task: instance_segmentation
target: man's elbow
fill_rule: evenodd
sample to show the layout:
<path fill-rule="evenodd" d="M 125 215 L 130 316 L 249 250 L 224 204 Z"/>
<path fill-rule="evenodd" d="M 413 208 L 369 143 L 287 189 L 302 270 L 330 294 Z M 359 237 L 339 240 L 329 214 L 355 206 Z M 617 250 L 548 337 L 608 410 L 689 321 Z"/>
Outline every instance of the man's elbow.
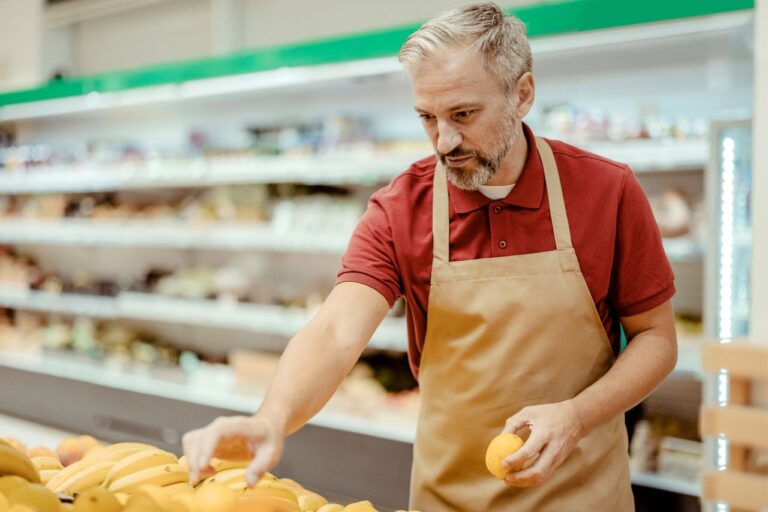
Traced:
<path fill-rule="evenodd" d="M 665 336 L 663 346 L 665 350 L 660 351 L 663 355 L 663 360 L 661 364 L 665 371 L 664 374 L 665 377 L 672 373 L 677 364 L 678 358 L 678 343 L 674 333 L 670 336 Z"/>

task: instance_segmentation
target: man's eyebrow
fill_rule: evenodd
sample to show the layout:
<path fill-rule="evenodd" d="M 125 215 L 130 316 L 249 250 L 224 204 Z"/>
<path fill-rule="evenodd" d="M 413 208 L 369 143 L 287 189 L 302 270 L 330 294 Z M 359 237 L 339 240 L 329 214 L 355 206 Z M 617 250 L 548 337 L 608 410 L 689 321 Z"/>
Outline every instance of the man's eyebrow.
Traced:
<path fill-rule="evenodd" d="M 451 107 L 450 110 L 452 111 L 467 110 L 471 110 L 480 108 L 482 106 L 478 103 L 463 103 Z M 424 110 L 417 106 L 415 106 L 414 109 L 417 113 L 429 113 L 425 110 Z"/>
<path fill-rule="evenodd" d="M 480 103 L 464 103 L 451 107 L 450 111 L 467 110 L 471 110 L 476 109 L 480 107 Z"/>

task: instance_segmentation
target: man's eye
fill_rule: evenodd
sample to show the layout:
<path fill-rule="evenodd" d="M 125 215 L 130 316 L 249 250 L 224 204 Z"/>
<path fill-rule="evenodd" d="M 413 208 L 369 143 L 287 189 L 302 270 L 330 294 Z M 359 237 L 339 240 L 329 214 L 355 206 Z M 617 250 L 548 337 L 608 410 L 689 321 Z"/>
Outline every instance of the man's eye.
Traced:
<path fill-rule="evenodd" d="M 465 119 L 469 117 L 474 111 L 459 111 L 454 114 L 454 117 L 458 119 Z"/>
<path fill-rule="evenodd" d="M 418 116 L 423 120 L 428 121 L 434 118 L 432 117 L 435 117 L 430 114 L 423 113 Z"/>

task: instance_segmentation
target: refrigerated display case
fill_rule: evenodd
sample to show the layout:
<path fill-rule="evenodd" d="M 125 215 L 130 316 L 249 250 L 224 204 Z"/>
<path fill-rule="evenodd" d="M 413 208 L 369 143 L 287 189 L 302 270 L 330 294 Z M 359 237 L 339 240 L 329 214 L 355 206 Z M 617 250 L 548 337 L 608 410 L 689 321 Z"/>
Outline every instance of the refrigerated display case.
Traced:
<path fill-rule="evenodd" d="M 707 334 L 711 337 L 726 340 L 745 336 L 749 333 L 751 265 L 751 230 L 752 140 L 751 121 L 715 122 L 711 130 L 711 149 L 709 178 L 707 183 L 710 216 L 709 223 L 712 228 L 711 245 L 708 254 L 705 314 Z"/>

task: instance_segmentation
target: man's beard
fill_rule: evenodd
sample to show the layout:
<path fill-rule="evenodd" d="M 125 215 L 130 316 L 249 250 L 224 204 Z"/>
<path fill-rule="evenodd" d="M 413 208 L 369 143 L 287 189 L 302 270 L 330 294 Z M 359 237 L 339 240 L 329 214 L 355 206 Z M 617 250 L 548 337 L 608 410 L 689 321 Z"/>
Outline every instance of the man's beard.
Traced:
<path fill-rule="evenodd" d="M 499 140 L 490 148 L 490 154 L 485 154 L 478 151 L 465 151 L 460 147 L 456 148 L 447 154 L 438 156 L 446 171 L 447 176 L 453 185 L 462 190 L 473 191 L 478 190 L 480 186 L 484 185 L 495 176 L 504 159 L 510 150 L 515 140 L 515 119 L 511 116 L 505 116 L 499 128 Z M 459 157 L 473 155 L 476 161 L 476 167 L 472 169 L 455 168 L 448 165 L 446 157 Z"/>

